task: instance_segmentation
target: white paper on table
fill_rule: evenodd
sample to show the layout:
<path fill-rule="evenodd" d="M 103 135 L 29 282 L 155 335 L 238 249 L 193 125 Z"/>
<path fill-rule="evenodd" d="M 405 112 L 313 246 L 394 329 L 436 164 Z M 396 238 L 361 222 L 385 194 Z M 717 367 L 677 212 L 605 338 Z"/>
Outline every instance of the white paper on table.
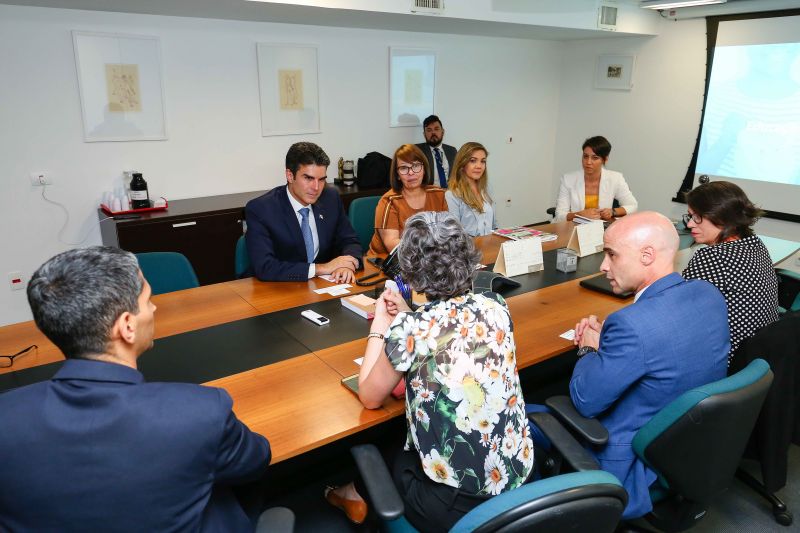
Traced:
<path fill-rule="evenodd" d="M 315 289 L 314 292 L 318 294 L 329 294 L 334 295 L 345 294 L 349 292 L 349 291 L 340 292 L 344 289 L 348 289 L 352 286 L 349 284 L 341 284 L 319 289 Z"/>
<path fill-rule="evenodd" d="M 346 287 L 339 287 L 335 288 L 330 288 L 328 291 L 329 294 L 333 296 L 337 296 L 347 294 L 351 293 L 350 292 Z"/>
<path fill-rule="evenodd" d="M 573 341 L 575 337 L 575 329 L 571 329 L 559 335 L 559 337 L 563 338 L 570 341 Z"/>
<path fill-rule="evenodd" d="M 317 277 L 319 277 L 319 278 L 329 282 L 335 282 L 335 279 L 334 279 L 332 274 L 328 274 L 322 275 L 323 274 L 318 274 Z"/>
<path fill-rule="evenodd" d="M 362 365 L 364 357 L 360 357 L 355 359 L 354 358 L 354 363 L 355 363 L 360 366 Z"/>
<path fill-rule="evenodd" d="M 509 277 L 537 271 L 543 269 L 543 256 L 541 242 L 541 238 L 537 237 L 530 238 L 516 241 L 507 241 L 502 244 L 496 263 L 495 271 Z"/>

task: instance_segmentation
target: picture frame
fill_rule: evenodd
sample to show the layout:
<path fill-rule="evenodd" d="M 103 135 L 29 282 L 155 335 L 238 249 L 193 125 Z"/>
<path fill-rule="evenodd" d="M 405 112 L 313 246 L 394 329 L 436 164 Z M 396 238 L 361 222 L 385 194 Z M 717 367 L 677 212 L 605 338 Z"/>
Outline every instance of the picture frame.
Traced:
<path fill-rule="evenodd" d="M 278 44 L 274 43 L 257 43 L 257 56 L 262 136 L 296 135 L 320 133 L 319 88 L 318 78 L 317 45 Z"/>
<path fill-rule="evenodd" d="M 73 31 L 73 43 L 80 98 L 84 137 L 84 142 L 159 140 L 167 140 L 167 124 L 159 37 L 150 36 Z"/>
<path fill-rule="evenodd" d="M 599 89 L 622 90 L 631 90 L 633 85 L 633 76 L 635 61 L 635 55 L 615 55 L 607 54 L 598 56 L 595 74 L 595 88 Z"/>
<path fill-rule="evenodd" d="M 436 81 L 436 52 L 428 49 L 390 47 L 389 51 L 390 91 L 389 99 L 390 121 L 390 127 L 405 127 L 421 125 L 425 117 L 434 114 L 434 105 Z"/>

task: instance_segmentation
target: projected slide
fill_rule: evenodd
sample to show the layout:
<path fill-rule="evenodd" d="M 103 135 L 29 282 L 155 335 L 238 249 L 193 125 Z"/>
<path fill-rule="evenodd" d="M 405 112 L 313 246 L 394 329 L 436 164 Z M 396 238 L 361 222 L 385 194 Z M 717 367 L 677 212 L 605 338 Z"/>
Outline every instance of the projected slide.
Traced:
<path fill-rule="evenodd" d="M 696 170 L 697 174 L 703 174 L 784 184 L 800 185 L 800 43 L 737 46 L 717 46 L 715 52 Z"/>

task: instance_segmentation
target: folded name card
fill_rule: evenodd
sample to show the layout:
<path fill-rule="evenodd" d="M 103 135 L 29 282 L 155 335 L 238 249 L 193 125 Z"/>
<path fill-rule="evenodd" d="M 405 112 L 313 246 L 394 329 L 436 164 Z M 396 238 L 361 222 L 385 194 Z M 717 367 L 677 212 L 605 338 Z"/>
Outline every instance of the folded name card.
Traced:
<path fill-rule="evenodd" d="M 494 271 L 508 277 L 511 277 L 538 271 L 543 269 L 543 262 L 542 241 L 540 237 L 534 237 L 516 241 L 509 241 L 502 243 L 497 258 L 495 262 Z"/>

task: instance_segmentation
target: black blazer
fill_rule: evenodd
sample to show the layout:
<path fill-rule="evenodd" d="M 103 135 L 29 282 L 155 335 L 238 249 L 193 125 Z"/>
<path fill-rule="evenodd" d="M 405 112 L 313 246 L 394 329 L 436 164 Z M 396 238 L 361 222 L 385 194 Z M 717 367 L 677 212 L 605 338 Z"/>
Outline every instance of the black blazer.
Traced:
<path fill-rule="evenodd" d="M 428 160 L 428 169 L 429 177 L 434 185 L 441 186 L 439 182 L 438 175 L 436 170 L 435 161 L 429 145 L 426 143 L 420 143 L 415 145 L 422 150 Z M 457 151 L 455 147 L 443 143 L 441 146 L 448 161 L 449 171 L 452 171 L 455 157 Z M 448 182 L 450 177 L 448 174 L 447 178 Z M 446 184 L 443 188 L 447 189 Z"/>
<path fill-rule="evenodd" d="M 304 242 L 298 221 L 287 196 L 286 185 L 274 188 L 263 195 L 248 202 L 245 208 L 247 225 L 246 242 L 251 264 L 251 273 L 263 281 L 304 281 L 308 279 L 308 264 Z M 350 255 L 361 261 L 363 253 L 359 240 L 344 210 L 340 196 L 335 189 L 326 187 L 315 204 L 311 206 L 317 229 L 319 241 L 319 249 L 315 262 L 324 263 L 342 255 Z"/>

